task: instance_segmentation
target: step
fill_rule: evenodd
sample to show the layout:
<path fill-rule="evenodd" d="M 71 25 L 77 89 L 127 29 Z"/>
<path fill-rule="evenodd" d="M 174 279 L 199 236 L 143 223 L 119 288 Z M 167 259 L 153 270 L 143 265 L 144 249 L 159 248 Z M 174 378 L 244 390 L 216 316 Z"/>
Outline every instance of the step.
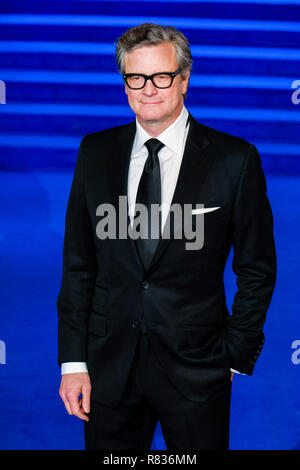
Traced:
<path fill-rule="evenodd" d="M 219 20 L 220 24 L 206 28 L 195 22 L 195 27 L 179 26 L 182 31 L 187 37 L 191 44 L 230 46 L 260 47 L 270 47 L 277 48 L 283 46 L 287 48 L 295 49 L 299 48 L 300 38 L 300 22 L 278 23 L 276 27 L 269 29 L 259 29 L 256 21 L 253 25 L 253 28 L 234 28 L 233 21 L 228 20 L 226 28 L 226 23 Z M 33 23 L 23 24 L 12 24 L 0 23 L 0 40 L 37 41 L 82 42 L 86 43 L 98 41 L 113 44 L 116 39 L 121 36 L 125 30 L 135 24 L 139 24 L 140 19 L 129 17 L 128 24 L 116 25 L 112 24 L 114 20 L 103 17 L 103 24 L 97 25 L 81 25 L 71 24 L 65 25 L 63 22 L 58 24 L 53 23 L 37 24 Z M 267 28 L 269 22 L 264 22 L 264 26 Z M 245 20 L 245 27 L 250 24 Z"/>
<path fill-rule="evenodd" d="M 51 70 L 70 71 L 118 73 L 117 67 L 114 56 L 114 44 L 102 43 L 95 43 L 91 44 L 83 43 L 44 42 L 34 41 L 0 41 L 0 64 L 2 69 L 13 68 L 40 70 Z M 300 49 L 278 48 L 262 48 L 231 46 L 206 46 L 194 45 L 191 49 L 194 61 L 193 66 L 193 73 L 200 74 L 227 74 L 232 71 L 236 74 L 247 75 L 300 76 Z"/>
<path fill-rule="evenodd" d="M 89 83 L 87 79 L 91 78 L 91 73 L 85 76 L 86 84 L 81 75 L 77 76 L 84 83 L 71 83 L 72 73 L 60 75 L 44 72 L 40 74 L 28 71 L 26 75 L 14 78 L 14 73 L 2 73 L 0 68 L 0 77 L 6 82 L 6 101 L 8 106 L 21 100 L 31 103 L 49 104 L 56 103 L 57 106 L 66 104 L 126 106 L 128 102 L 122 79 L 117 75 L 111 80 L 107 77 L 100 76 L 99 83 Z M 293 81 L 292 77 L 285 79 L 265 77 L 214 76 L 207 75 L 197 76 L 191 76 L 188 92 L 188 101 L 192 106 L 233 107 L 238 109 L 247 108 L 278 109 L 297 110 L 290 99 L 294 91 L 291 87 Z M 66 80 L 60 82 L 54 80 Z M 3 108 L 2 113 L 7 112 Z M 120 84 L 110 84 L 115 82 Z"/>
<path fill-rule="evenodd" d="M 49 147 L 51 144 L 53 136 L 60 136 L 62 139 L 67 136 L 80 139 L 83 135 L 134 121 L 134 117 L 108 116 L 85 116 L 84 119 L 80 116 L 64 116 L 66 115 L 54 116 L 25 114 L 11 115 L 0 115 L 0 126 L 1 130 L 0 135 L 4 135 L 0 145 L 8 144 L 14 146 L 19 146 L 21 141 L 19 137 L 16 139 L 13 135 L 24 135 L 24 139 L 31 135 L 38 136 L 49 136 Z M 219 117 L 205 117 L 196 112 L 192 114 L 198 121 L 206 125 L 227 133 L 241 137 L 251 142 L 271 142 L 281 144 L 299 144 L 299 121 L 294 122 L 272 121 L 261 120 L 259 121 L 246 119 L 246 113 L 243 120 L 238 119 L 233 116 L 224 119 L 225 112 Z M 1 150 L 1 160 L 3 155 Z M 47 142 L 44 138 L 43 142 Z"/>
<path fill-rule="evenodd" d="M 35 0 L 19 1 L 10 0 L 9 2 L 4 2 L 1 8 L 2 14 L 29 14 L 70 15 L 115 15 L 116 11 L 120 17 L 121 16 L 148 14 L 150 9 L 152 15 L 182 17 L 183 13 L 182 0 L 172 1 L 150 0 L 138 0 L 133 1 L 129 0 L 118 1 L 110 0 L 88 1 L 90 0 L 61 1 L 57 0 L 45 1 L 39 3 Z M 198 16 L 203 18 L 254 19 L 262 19 L 266 18 L 274 20 L 285 21 L 293 21 L 300 16 L 300 4 L 299 0 L 280 1 L 278 0 L 251 0 L 247 1 L 229 0 L 209 1 L 189 0 L 184 2 L 184 16 L 194 18 Z M 289 8 L 286 5 L 288 2 Z"/>
<path fill-rule="evenodd" d="M 77 150 L 72 148 L 56 148 L 41 146 L 42 147 L 33 146 L 21 147 L 1 146 L 0 170 L 3 172 L 13 171 L 14 172 L 19 172 L 50 171 L 59 173 L 66 172 L 70 172 L 70 180 L 73 173 L 76 160 Z M 289 153 L 289 148 L 288 151 L 279 153 L 260 152 L 262 164 L 266 176 L 272 173 L 282 175 L 286 174 L 295 176 L 300 174 L 300 160 L 299 158 L 300 150 L 296 155 Z M 256 148 L 260 149 L 259 144 Z"/>

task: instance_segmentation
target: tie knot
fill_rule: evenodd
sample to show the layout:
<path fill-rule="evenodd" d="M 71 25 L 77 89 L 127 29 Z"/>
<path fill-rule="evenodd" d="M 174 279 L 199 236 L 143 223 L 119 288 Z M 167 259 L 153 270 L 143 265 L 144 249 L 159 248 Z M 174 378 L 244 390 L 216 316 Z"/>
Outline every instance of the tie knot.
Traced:
<path fill-rule="evenodd" d="M 147 147 L 149 154 L 155 154 L 157 155 L 159 151 L 163 146 L 164 148 L 164 144 L 157 139 L 156 138 L 152 138 L 145 142 L 145 146 Z"/>

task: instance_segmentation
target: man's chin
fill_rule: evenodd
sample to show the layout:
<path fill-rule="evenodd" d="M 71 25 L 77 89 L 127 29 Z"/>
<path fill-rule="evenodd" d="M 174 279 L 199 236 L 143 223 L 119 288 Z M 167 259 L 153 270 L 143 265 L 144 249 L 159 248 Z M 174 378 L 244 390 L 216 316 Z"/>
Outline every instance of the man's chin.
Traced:
<path fill-rule="evenodd" d="M 148 110 L 147 112 L 142 112 L 144 113 L 140 114 L 140 120 L 146 122 L 159 122 L 161 121 L 163 117 L 162 113 L 155 112 L 154 110 L 152 111 Z"/>

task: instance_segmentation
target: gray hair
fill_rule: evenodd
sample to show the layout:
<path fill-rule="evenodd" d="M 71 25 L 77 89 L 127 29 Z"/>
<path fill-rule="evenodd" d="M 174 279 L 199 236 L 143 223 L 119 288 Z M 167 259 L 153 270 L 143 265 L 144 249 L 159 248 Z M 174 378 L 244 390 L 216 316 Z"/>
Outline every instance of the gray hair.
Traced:
<path fill-rule="evenodd" d="M 170 26 L 165 26 L 149 23 L 145 23 L 129 29 L 116 41 L 116 48 L 115 55 L 117 64 L 121 73 L 125 73 L 124 66 L 124 61 L 125 53 L 144 46 L 155 45 L 165 42 L 172 42 L 175 48 L 177 62 L 178 66 L 182 71 L 181 75 L 184 76 L 187 70 L 191 70 L 193 61 L 188 40 L 181 32 L 174 27 Z"/>

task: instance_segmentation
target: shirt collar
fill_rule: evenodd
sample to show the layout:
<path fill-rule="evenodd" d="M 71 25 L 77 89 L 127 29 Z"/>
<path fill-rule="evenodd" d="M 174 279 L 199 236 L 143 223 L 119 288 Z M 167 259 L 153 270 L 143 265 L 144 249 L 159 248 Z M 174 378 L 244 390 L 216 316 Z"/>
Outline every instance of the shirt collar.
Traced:
<path fill-rule="evenodd" d="M 156 137 L 159 140 L 167 147 L 172 151 L 179 154 L 181 147 L 185 132 L 186 125 L 188 117 L 188 112 L 184 104 L 181 112 L 177 119 L 166 129 L 162 133 Z M 146 141 L 152 138 L 144 129 L 139 123 L 136 117 L 136 133 L 133 151 L 133 154 L 140 152 L 142 148 Z"/>

